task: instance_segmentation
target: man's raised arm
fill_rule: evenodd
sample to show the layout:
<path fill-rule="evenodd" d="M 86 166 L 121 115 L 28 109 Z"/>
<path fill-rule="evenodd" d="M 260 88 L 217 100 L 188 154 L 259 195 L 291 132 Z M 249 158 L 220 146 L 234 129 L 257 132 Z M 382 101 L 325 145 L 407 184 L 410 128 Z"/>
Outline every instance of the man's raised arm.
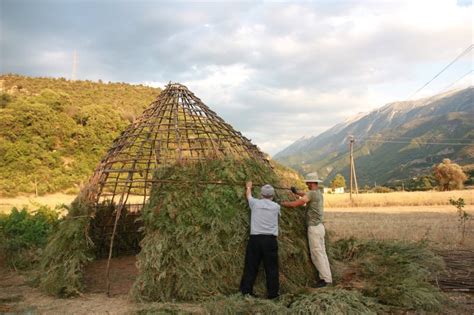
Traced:
<path fill-rule="evenodd" d="M 246 184 L 246 198 L 249 199 L 252 197 L 252 191 L 251 193 L 252 185 L 252 181 L 247 181 Z"/>

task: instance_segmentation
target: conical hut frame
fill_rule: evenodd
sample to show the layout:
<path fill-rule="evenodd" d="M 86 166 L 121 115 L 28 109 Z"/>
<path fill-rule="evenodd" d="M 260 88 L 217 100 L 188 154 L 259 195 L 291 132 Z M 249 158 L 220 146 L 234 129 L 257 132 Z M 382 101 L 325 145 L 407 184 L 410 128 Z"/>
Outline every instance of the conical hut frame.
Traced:
<path fill-rule="evenodd" d="M 105 156 L 99 164 L 89 182 L 87 189 L 87 199 L 94 204 L 100 204 L 103 200 L 108 200 L 117 205 L 126 204 L 130 195 L 142 197 L 139 203 L 144 205 L 149 196 L 150 190 L 153 183 L 153 173 L 161 167 L 193 161 L 197 162 L 211 159 L 244 158 L 251 158 L 267 162 L 267 157 L 248 139 L 221 118 L 183 85 L 176 83 L 170 83 L 136 121 L 131 124 L 115 140 Z"/>
<path fill-rule="evenodd" d="M 115 206 L 115 221 L 110 243 L 107 268 L 107 292 L 110 286 L 108 278 L 109 269 L 117 223 L 123 211 L 129 211 L 133 208 L 141 208 L 149 198 L 152 184 L 160 180 L 154 179 L 155 171 L 163 167 L 174 165 L 178 163 L 200 162 L 211 159 L 236 159 L 249 158 L 259 160 L 271 167 L 266 156 L 258 147 L 222 119 L 189 90 L 186 86 L 176 83 L 170 83 L 136 121 L 131 124 L 115 140 L 105 156 L 98 165 L 86 188 L 82 192 L 82 196 L 91 204 L 97 207 L 107 200 Z M 133 198 L 133 205 L 128 201 Z"/>

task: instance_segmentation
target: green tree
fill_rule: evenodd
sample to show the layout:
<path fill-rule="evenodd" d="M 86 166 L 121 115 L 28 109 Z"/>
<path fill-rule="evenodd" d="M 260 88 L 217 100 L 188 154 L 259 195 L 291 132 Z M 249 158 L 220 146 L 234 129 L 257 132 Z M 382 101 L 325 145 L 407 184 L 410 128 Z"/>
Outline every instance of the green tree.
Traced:
<path fill-rule="evenodd" d="M 458 164 L 454 163 L 449 159 L 444 159 L 443 162 L 436 165 L 433 168 L 434 177 L 436 178 L 440 190 L 463 189 L 463 184 L 467 179 L 466 175 Z"/>
<path fill-rule="evenodd" d="M 4 108 L 9 104 L 7 103 L 11 102 L 12 98 L 11 96 L 5 93 L 1 93 L 3 94 L 0 94 L 0 108 Z"/>
<path fill-rule="evenodd" d="M 330 185 L 331 189 L 332 187 L 333 189 L 343 187 L 341 188 L 346 188 L 346 184 L 345 179 L 341 174 L 337 174 L 331 182 Z"/>

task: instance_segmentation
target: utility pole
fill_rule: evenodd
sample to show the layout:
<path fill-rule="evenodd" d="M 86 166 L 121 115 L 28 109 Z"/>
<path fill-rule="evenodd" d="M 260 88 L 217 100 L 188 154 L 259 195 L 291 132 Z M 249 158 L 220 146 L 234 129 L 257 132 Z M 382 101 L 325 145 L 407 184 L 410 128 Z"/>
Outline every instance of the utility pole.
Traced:
<path fill-rule="evenodd" d="M 355 141 L 353 135 L 349 136 L 350 159 L 350 199 L 352 203 L 352 198 L 353 186 L 355 186 L 355 191 L 357 195 L 358 193 L 358 188 L 354 162 L 353 153 L 353 145 Z"/>
<path fill-rule="evenodd" d="M 352 178 L 353 172 L 352 174 L 353 164 L 353 143 L 354 141 L 353 136 L 350 136 L 349 139 L 350 157 L 350 199 L 352 203 L 353 180 L 353 176 Z"/>
<path fill-rule="evenodd" d="M 72 71 L 71 80 L 76 80 L 77 70 L 77 51 L 75 50 L 74 49 L 73 56 Z"/>

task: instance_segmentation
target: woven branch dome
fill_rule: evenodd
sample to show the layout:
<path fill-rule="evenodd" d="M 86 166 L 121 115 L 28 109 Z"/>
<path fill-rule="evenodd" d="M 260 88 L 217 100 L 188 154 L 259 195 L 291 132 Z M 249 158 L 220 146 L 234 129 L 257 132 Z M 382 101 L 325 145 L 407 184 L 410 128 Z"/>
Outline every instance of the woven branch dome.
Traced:
<path fill-rule="evenodd" d="M 129 125 L 121 135 L 115 139 L 111 147 L 96 169 L 85 192 L 86 198 L 94 204 L 98 204 L 105 200 L 109 200 L 118 205 L 124 205 L 129 200 L 129 195 L 133 195 L 136 203 L 144 205 L 149 195 L 155 171 L 161 167 L 173 165 L 179 163 L 197 162 L 212 159 L 234 159 L 249 158 L 256 159 L 268 164 L 268 158 L 248 139 L 221 118 L 183 85 L 176 83 L 170 83 L 136 121 Z M 141 197 L 138 203 L 135 196 Z"/>

